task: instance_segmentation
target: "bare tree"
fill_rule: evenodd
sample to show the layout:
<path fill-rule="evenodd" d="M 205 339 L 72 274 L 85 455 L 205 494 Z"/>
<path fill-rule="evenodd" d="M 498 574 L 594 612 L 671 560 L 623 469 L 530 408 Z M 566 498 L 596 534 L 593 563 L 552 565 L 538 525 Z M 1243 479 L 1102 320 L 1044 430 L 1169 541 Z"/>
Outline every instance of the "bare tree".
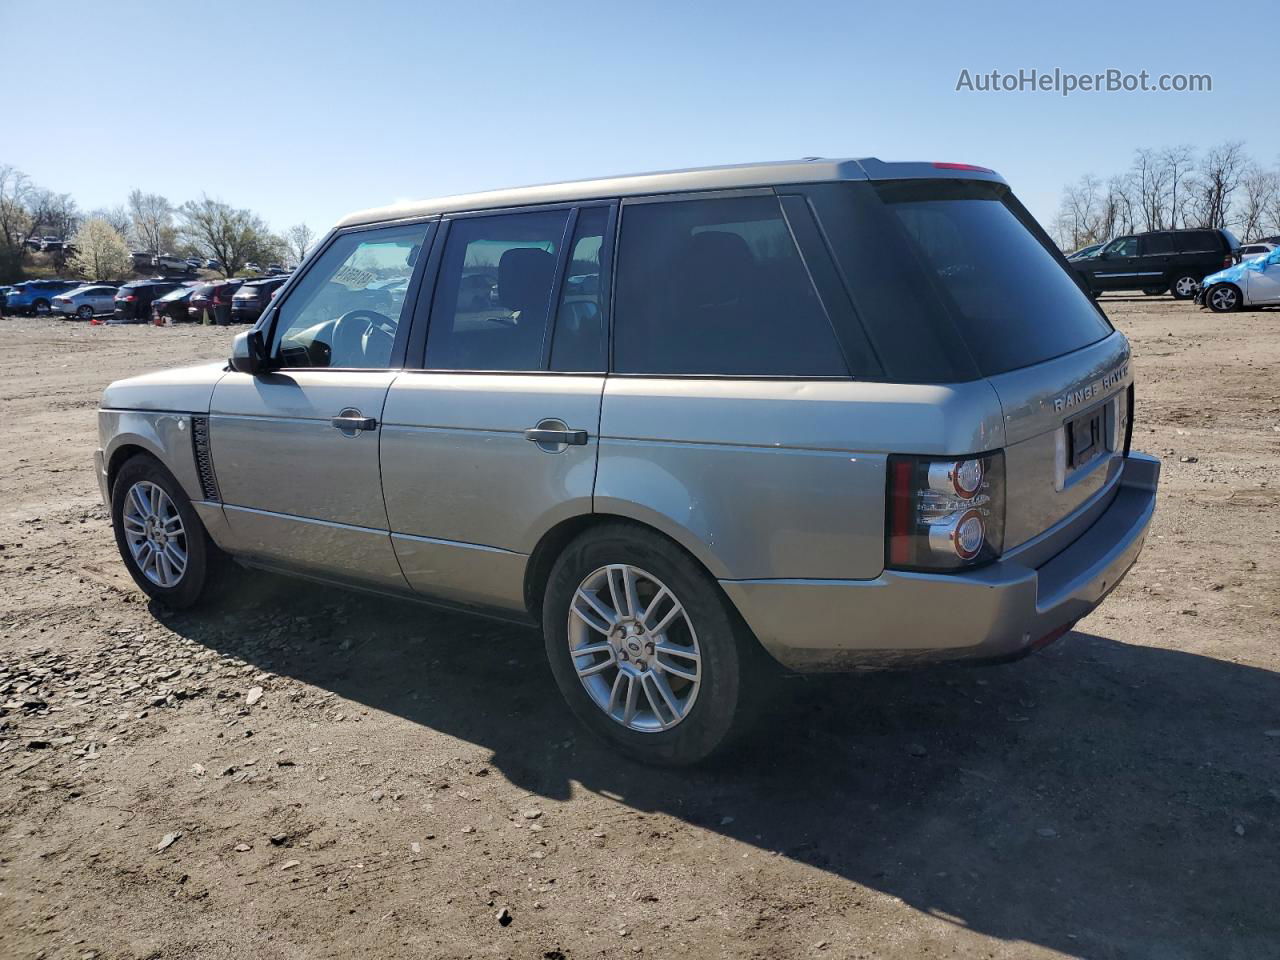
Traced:
<path fill-rule="evenodd" d="M 1134 199 L 1135 189 L 1131 174 L 1112 176 L 1107 185 L 1107 194 L 1105 202 L 1105 222 L 1100 229 L 1101 239 L 1107 239 L 1133 232 L 1135 228 L 1135 203 Z"/>
<path fill-rule="evenodd" d="M 1169 194 L 1168 207 L 1168 227 L 1177 229 L 1180 222 L 1186 223 L 1183 215 L 1186 204 L 1185 189 L 1180 193 L 1180 187 L 1185 188 L 1185 183 L 1192 173 L 1196 151 L 1190 146 L 1185 144 L 1166 148 L 1162 151 L 1161 160 L 1167 173 Z"/>
<path fill-rule="evenodd" d="M 249 262 L 256 260 L 270 260 L 280 254 L 280 242 L 261 219 L 247 210 L 234 208 L 222 201 L 203 196 L 199 201 L 189 201 L 178 208 L 183 238 L 207 256 L 217 260 L 224 275 L 228 277 L 234 276 Z"/>
<path fill-rule="evenodd" d="M 1159 230 L 1167 227 L 1168 213 L 1168 190 L 1170 179 L 1169 167 L 1161 153 L 1149 148 L 1141 148 L 1135 151 L 1135 157 L 1131 171 L 1136 189 L 1140 216 L 1139 225 L 1145 230 Z"/>
<path fill-rule="evenodd" d="M 132 218 L 128 208 L 124 205 L 117 205 L 110 208 L 99 208 L 92 211 L 87 215 L 87 219 L 100 219 L 105 221 L 123 237 L 127 238 L 128 234 L 132 227 Z"/>
<path fill-rule="evenodd" d="M 1252 165 L 1244 174 L 1241 181 L 1242 193 L 1238 211 L 1237 222 L 1245 241 L 1256 240 L 1266 232 L 1267 222 L 1280 187 L 1280 174 Z"/>
<path fill-rule="evenodd" d="M 291 266 L 300 265 L 316 240 L 315 234 L 307 224 L 299 223 L 286 229 L 284 237 Z"/>
<path fill-rule="evenodd" d="M 128 196 L 128 206 L 135 241 L 142 250 L 153 255 L 168 251 L 175 239 L 174 218 L 174 208 L 167 198 L 157 194 L 147 194 L 135 188 Z"/>
<path fill-rule="evenodd" d="M 1101 183 L 1095 176 L 1086 174 L 1075 184 L 1069 185 L 1064 189 L 1057 220 L 1058 243 L 1065 249 L 1073 250 L 1098 239 L 1099 226 L 1103 218 L 1099 195 Z"/>
<path fill-rule="evenodd" d="M 1197 226 L 1213 228 L 1225 228 L 1229 222 L 1233 195 L 1239 187 L 1249 161 L 1244 152 L 1242 141 L 1225 142 L 1209 150 L 1199 164 L 1194 181 L 1190 185 Z"/>

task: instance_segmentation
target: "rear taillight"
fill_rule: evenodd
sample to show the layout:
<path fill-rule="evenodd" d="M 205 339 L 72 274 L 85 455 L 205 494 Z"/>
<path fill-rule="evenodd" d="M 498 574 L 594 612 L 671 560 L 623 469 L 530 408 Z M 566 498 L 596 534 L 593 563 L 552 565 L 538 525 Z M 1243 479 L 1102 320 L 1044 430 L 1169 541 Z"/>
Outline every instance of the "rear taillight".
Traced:
<path fill-rule="evenodd" d="M 125 297 L 117 298 L 125 302 L 132 302 L 136 300 L 136 295 L 126 295 Z"/>
<path fill-rule="evenodd" d="M 1227 255 L 1224 259 L 1222 264 L 1223 268 L 1227 268 L 1231 267 L 1234 263 L 1234 259 L 1231 255 Z"/>
<path fill-rule="evenodd" d="M 888 464 L 886 566 L 898 569 L 944 571 L 974 566 L 998 558 L 1003 548 L 1003 528 L 1005 508 L 1004 454 L 1000 451 L 959 458 L 940 458 L 898 455 L 890 456 Z"/>

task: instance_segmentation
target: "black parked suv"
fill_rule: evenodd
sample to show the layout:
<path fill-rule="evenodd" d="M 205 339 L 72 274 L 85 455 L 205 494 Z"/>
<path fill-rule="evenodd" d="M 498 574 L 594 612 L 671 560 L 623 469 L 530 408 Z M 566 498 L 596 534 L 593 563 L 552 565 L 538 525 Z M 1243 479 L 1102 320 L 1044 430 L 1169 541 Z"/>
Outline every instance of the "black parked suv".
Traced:
<path fill-rule="evenodd" d="M 251 280 L 244 283 L 231 299 L 231 323 L 254 323 L 266 308 L 274 294 L 288 278 L 288 274 L 259 280 Z"/>
<path fill-rule="evenodd" d="M 1138 235 L 1123 236 L 1110 241 L 1097 255 L 1069 262 L 1096 295 L 1106 291 L 1140 290 L 1151 295 L 1170 291 L 1176 299 L 1191 299 L 1196 293 L 1202 278 L 1238 262 L 1239 240 L 1228 231 L 1222 229 L 1156 230 Z"/>
<path fill-rule="evenodd" d="M 132 282 L 120 287 L 114 299 L 113 317 L 107 322 L 114 324 L 135 323 L 149 323 L 152 319 L 152 302 L 183 285 L 177 280 L 152 279 Z"/>

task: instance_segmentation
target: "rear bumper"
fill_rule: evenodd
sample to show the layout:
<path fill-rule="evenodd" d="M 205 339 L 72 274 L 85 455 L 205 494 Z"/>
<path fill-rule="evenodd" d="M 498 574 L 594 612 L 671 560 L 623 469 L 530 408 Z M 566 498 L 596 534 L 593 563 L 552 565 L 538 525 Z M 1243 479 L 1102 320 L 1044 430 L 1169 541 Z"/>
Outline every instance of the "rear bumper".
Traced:
<path fill-rule="evenodd" d="M 1155 509 L 1160 461 L 1135 452 L 1126 459 L 1115 495 L 1093 524 L 1073 542 L 1037 568 L 1018 561 L 1017 554 L 960 576 L 886 571 L 874 580 L 854 581 L 790 580 L 720 581 L 724 589 L 767 650 L 784 666 L 803 672 L 852 669 L 949 660 L 1000 660 L 1024 654 L 1053 639 L 1095 608 L 1129 571 L 1140 553 Z"/>

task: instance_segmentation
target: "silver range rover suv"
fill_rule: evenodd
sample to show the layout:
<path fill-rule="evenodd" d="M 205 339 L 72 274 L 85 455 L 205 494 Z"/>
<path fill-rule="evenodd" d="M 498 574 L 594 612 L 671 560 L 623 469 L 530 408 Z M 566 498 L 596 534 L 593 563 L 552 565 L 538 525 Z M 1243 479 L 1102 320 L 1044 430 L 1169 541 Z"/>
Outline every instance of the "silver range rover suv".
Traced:
<path fill-rule="evenodd" d="M 323 581 L 540 623 L 553 676 L 576 716 L 626 754 L 655 762 L 694 763 L 726 742 L 755 698 L 751 686 L 776 663 L 797 672 L 1018 656 L 1059 638 L 1113 589 L 1138 557 L 1154 510 L 1160 462 L 1129 450 L 1134 399 L 1129 347 L 1000 176 L 979 166 L 866 159 L 748 165 L 622 177 L 445 198 L 355 213 L 338 225 L 279 292 L 253 329 L 235 338 L 229 362 L 140 376 L 109 385 L 102 401 L 97 469 L 124 563 L 143 591 L 175 609 L 197 603 L 224 558 Z"/>

